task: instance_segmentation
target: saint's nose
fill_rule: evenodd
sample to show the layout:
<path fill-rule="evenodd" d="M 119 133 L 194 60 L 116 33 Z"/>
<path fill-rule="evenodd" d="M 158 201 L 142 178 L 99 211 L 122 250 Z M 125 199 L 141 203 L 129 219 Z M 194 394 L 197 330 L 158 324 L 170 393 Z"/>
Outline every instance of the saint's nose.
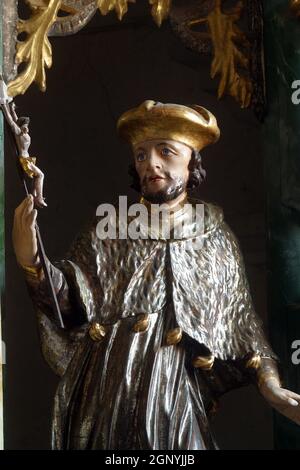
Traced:
<path fill-rule="evenodd" d="M 162 163 L 160 158 L 156 151 L 154 150 L 153 150 L 149 152 L 148 161 L 148 167 L 151 169 L 157 169 L 162 167 Z"/>

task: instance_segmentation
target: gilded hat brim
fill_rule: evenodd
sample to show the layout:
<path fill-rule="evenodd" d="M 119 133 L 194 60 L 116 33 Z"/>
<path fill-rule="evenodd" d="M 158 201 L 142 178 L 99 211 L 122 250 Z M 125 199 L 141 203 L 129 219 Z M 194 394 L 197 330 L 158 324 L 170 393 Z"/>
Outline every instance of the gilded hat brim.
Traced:
<path fill-rule="evenodd" d="M 198 151 L 207 146 L 214 143 L 218 140 L 220 133 L 215 116 L 209 111 L 201 106 L 195 105 L 191 107 L 175 104 L 164 104 L 148 100 L 138 107 L 125 112 L 118 120 L 117 127 L 119 135 L 134 147 L 143 142 L 156 139 L 171 139 L 185 144 Z"/>

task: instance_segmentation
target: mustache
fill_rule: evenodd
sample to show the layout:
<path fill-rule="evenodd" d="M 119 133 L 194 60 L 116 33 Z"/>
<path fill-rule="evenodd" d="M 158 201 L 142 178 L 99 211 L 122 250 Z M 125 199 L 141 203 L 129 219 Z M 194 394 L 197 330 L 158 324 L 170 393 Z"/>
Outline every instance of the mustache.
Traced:
<path fill-rule="evenodd" d="M 162 174 L 156 175 L 166 179 L 171 181 L 175 181 L 173 177 L 172 177 L 170 172 L 166 171 Z M 147 181 L 149 177 L 150 176 L 144 176 L 144 178 L 142 180 L 142 185 L 146 185 L 145 184 Z"/>

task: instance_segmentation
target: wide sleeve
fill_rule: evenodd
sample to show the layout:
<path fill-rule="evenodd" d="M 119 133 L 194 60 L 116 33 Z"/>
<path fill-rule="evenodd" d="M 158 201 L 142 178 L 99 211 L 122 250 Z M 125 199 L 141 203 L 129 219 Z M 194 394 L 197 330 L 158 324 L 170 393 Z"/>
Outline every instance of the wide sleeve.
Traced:
<path fill-rule="evenodd" d="M 61 328 L 54 310 L 50 292 L 43 269 L 37 277 L 25 272 L 26 284 L 37 315 L 42 351 L 46 360 L 55 372 L 62 376 L 73 354 L 77 344 L 93 319 L 97 308 L 101 301 L 102 294 L 97 280 L 99 265 L 97 257 L 97 240 L 95 228 L 96 223 L 94 217 L 75 239 L 63 260 L 51 262 L 47 259 L 47 263 L 61 313 L 65 328 Z"/>
<path fill-rule="evenodd" d="M 256 312 L 253 301 L 246 272 L 244 260 L 238 239 L 228 225 L 223 220 L 222 229 L 227 241 L 227 247 L 231 263 L 231 273 L 230 280 L 228 284 L 228 305 L 226 311 L 226 317 L 222 325 L 223 329 L 227 331 L 228 342 L 228 346 L 227 356 L 235 361 L 242 373 L 251 380 L 258 384 L 266 377 L 270 375 L 275 376 L 279 379 L 277 363 L 279 362 L 277 356 L 274 352 L 265 333 L 262 320 Z"/>
<path fill-rule="evenodd" d="M 211 244 L 206 248 L 215 276 L 215 280 L 218 284 L 218 307 L 214 312 L 211 330 L 213 340 L 210 347 L 209 358 L 214 357 L 213 365 L 210 370 L 199 368 L 197 377 L 201 384 L 202 390 L 207 390 L 206 395 L 209 409 L 215 409 L 215 404 L 222 395 L 233 389 L 246 385 L 253 384 L 259 387 L 269 377 L 275 377 L 280 381 L 278 369 L 278 358 L 271 346 L 265 333 L 262 320 L 256 312 L 246 272 L 244 260 L 238 239 L 223 218 L 222 210 L 219 210 L 219 223 L 214 229 L 211 238 Z M 204 362 L 201 355 L 199 363 Z"/>
<path fill-rule="evenodd" d="M 226 243 L 227 257 L 224 259 L 230 259 L 230 263 L 228 263 L 227 276 L 228 280 L 227 285 L 227 294 L 228 304 L 226 308 L 226 321 L 230 336 L 230 345 L 233 356 L 242 356 L 249 353 L 256 353 L 263 357 L 276 357 L 265 335 L 261 318 L 256 313 L 252 297 L 246 272 L 244 260 L 239 243 L 236 236 L 224 221 L 222 228 L 223 233 L 226 238 Z"/>

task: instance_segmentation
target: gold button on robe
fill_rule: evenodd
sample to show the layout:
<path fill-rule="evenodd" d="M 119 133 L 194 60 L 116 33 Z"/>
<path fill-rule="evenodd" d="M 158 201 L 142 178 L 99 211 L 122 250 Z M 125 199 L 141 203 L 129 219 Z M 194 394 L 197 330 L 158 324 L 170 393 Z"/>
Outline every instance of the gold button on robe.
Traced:
<path fill-rule="evenodd" d="M 101 341 L 104 337 L 106 335 L 106 331 L 105 327 L 94 321 L 89 329 L 89 334 L 92 340 L 95 341 Z"/>
<path fill-rule="evenodd" d="M 182 329 L 179 327 L 169 330 L 166 336 L 166 342 L 168 346 L 177 344 L 181 341 L 182 337 Z"/>
<path fill-rule="evenodd" d="M 149 316 L 148 314 L 142 314 L 138 316 L 138 320 L 137 321 L 134 325 L 133 327 L 133 331 L 137 333 L 145 332 L 148 328 L 150 323 Z"/>

